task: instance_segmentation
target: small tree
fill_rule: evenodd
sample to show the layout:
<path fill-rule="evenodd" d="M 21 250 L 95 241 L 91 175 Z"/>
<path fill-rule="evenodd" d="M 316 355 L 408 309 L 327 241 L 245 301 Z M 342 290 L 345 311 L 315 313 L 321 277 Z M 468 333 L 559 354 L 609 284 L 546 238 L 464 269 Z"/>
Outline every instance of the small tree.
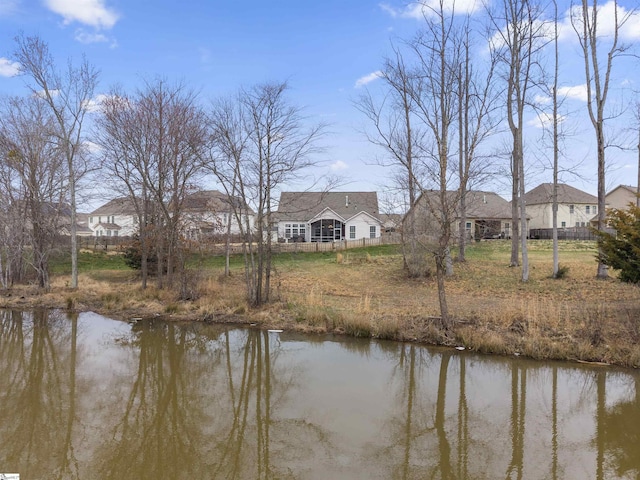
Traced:
<path fill-rule="evenodd" d="M 599 262 L 614 269 L 620 270 L 620 279 L 625 282 L 632 283 L 640 283 L 640 207 L 630 203 L 627 210 L 613 209 L 608 212 L 607 222 L 616 232 L 612 233 L 602 230 L 594 231 L 598 237 L 599 251 L 597 257 Z"/>

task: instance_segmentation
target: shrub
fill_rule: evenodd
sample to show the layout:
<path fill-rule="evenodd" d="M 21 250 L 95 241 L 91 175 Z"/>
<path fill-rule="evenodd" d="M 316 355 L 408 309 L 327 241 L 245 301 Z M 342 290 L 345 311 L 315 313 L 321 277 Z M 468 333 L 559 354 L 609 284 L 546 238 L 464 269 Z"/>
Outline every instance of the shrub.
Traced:
<path fill-rule="evenodd" d="M 640 207 L 630 204 L 627 210 L 613 209 L 607 215 L 608 224 L 615 230 L 615 234 L 602 231 L 595 232 L 598 237 L 599 250 L 598 257 L 599 261 L 608 266 L 620 271 L 620 280 L 629 283 L 640 283 Z"/>

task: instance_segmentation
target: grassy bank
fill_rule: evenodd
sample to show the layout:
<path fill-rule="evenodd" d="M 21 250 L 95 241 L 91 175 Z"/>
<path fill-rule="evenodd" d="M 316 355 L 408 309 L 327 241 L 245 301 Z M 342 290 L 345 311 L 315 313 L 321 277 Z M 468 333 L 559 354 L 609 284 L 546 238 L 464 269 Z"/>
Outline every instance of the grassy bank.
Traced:
<path fill-rule="evenodd" d="M 150 315 L 169 315 L 174 318 L 214 321 L 248 321 L 270 326 L 313 332 L 333 332 L 359 336 L 458 346 L 485 353 L 608 363 L 640 368 L 640 308 L 639 287 L 618 282 L 614 272 L 608 280 L 596 280 L 595 244 L 591 242 L 561 242 L 560 263 L 569 270 L 563 279 L 552 279 L 552 245 L 546 241 L 530 241 L 530 282 L 520 283 L 520 268 L 509 268 L 509 242 L 497 240 L 474 244 L 467 251 L 467 263 L 455 265 L 455 275 L 446 282 L 450 312 L 456 321 L 452 332 L 445 333 L 437 327 L 438 306 L 435 279 L 406 279 L 397 247 L 389 246 L 350 250 L 339 253 L 307 253 L 283 254 L 276 257 L 273 287 L 277 301 L 262 310 L 250 310 L 245 303 L 241 258 L 233 259 L 231 277 L 223 277 L 223 259 L 194 256 L 189 263 L 194 273 L 189 277 L 196 283 L 197 299 L 180 303 L 172 292 L 151 287 L 141 291 L 136 272 L 127 269 L 118 255 L 81 254 L 80 290 L 68 290 L 68 262 L 62 261 L 55 265 L 51 292 L 43 293 L 30 287 L 16 288 L 4 294 L 1 306 L 27 308 L 35 305 L 92 310 L 120 318 Z"/>

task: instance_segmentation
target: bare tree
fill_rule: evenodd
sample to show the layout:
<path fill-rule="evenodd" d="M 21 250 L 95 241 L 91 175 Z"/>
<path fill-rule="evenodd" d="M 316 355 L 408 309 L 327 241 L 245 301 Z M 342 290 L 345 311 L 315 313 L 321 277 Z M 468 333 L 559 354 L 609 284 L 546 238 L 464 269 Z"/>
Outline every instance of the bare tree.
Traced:
<path fill-rule="evenodd" d="M 180 84 L 170 85 L 161 78 L 147 84 L 132 96 L 115 95 L 113 99 L 105 102 L 105 112 L 100 122 L 104 129 L 100 142 L 106 148 L 107 160 L 113 161 L 117 176 L 129 193 L 138 213 L 142 235 L 149 235 L 149 226 L 153 225 L 158 270 L 157 277 L 159 289 L 163 287 L 165 274 L 167 284 L 172 287 L 174 270 L 181 270 L 183 266 L 180 244 L 184 200 L 187 194 L 195 190 L 202 171 L 201 157 L 206 142 L 207 124 L 204 112 L 197 102 L 197 95 Z M 148 219 L 150 212 L 154 212 L 153 220 Z"/>
<path fill-rule="evenodd" d="M 141 268 L 141 280 L 143 289 L 147 287 L 149 271 L 148 266 L 152 243 L 151 231 L 154 223 L 154 203 L 146 182 L 146 177 L 151 167 L 152 156 L 150 134 L 134 102 L 124 92 L 114 88 L 101 104 L 101 113 L 96 120 L 96 142 L 102 149 L 102 171 L 108 175 L 104 180 L 106 184 L 126 198 L 136 212 L 138 227 L 137 233 L 140 244 Z"/>
<path fill-rule="evenodd" d="M 427 182 L 436 186 L 434 195 L 423 195 L 432 218 L 437 224 L 436 240 L 431 249 L 435 262 L 441 320 L 444 330 L 451 328 L 445 289 L 445 276 L 452 273 L 451 268 L 450 244 L 453 237 L 452 227 L 459 198 L 450 192 L 451 172 L 450 158 L 452 154 L 452 150 L 455 121 L 458 117 L 456 99 L 457 78 L 460 68 L 460 49 L 461 45 L 460 30 L 456 27 L 453 11 L 448 13 L 442 0 L 434 8 L 426 7 L 425 19 L 426 27 L 414 41 L 412 46 L 417 58 L 419 71 L 412 92 L 416 113 L 425 126 L 432 141 L 431 145 L 424 144 L 425 168 L 428 173 Z"/>
<path fill-rule="evenodd" d="M 411 208 L 419 196 L 421 185 L 418 156 L 424 133 L 414 114 L 415 102 L 412 93 L 415 81 L 415 72 L 411 72 L 405 63 L 402 53 L 394 46 L 394 57 L 386 59 L 380 75 L 385 84 L 386 94 L 379 104 L 368 90 L 355 102 L 355 107 L 364 114 L 373 126 L 373 133 L 364 133 L 369 142 L 383 149 L 387 154 L 378 164 L 396 169 L 396 179 L 399 186 L 408 196 L 404 210 L 408 213 L 402 230 L 403 240 L 403 258 L 410 275 L 422 275 L 424 268 L 416 243 L 414 209 Z"/>
<path fill-rule="evenodd" d="M 467 194 L 471 181 L 481 182 L 487 173 L 477 165 L 479 147 L 493 132 L 497 123 L 492 115 L 496 107 L 497 99 L 496 90 L 493 81 L 497 59 L 492 51 L 487 62 L 481 63 L 471 57 L 471 45 L 473 41 L 470 26 L 470 20 L 467 16 L 463 27 L 462 44 L 462 52 L 464 56 L 460 62 L 457 87 L 458 105 L 459 163 L 458 169 L 459 183 L 459 218 L 458 261 L 465 262 L 465 248 L 467 237 L 466 227 L 467 211 L 466 204 Z"/>
<path fill-rule="evenodd" d="M 254 207 L 256 214 L 254 228 L 244 230 L 252 233 L 252 241 L 246 244 L 245 257 L 245 270 L 247 278 L 247 296 L 250 305 L 259 305 L 270 302 L 272 266 L 272 230 L 276 226 L 274 216 L 279 189 L 287 182 L 297 179 L 305 170 L 317 164 L 314 154 L 319 151 L 317 142 L 325 131 L 325 124 L 314 124 L 307 127 L 301 109 L 290 104 L 286 97 L 287 82 L 262 84 L 240 91 L 239 96 L 228 104 L 215 108 L 212 138 L 215 143 L 209 169 L 215 173 L 227 192 L 239 197 L 238 207 L 241 211 L 245 205 Z M 248 215 L 241 221 L 250 228 Z"/>
<path fill-rule="evenodd" d="M 252 238 L 253 227 L 247 202 L 247 188 L 241 173 L 245 165 L 245 155 L 249 148 L 249 132 L 244 127 L 244 112 L 242 104 L 237 97 L 219 99 L 213 104 L 209 122 L 210 130 L 210 148 L 205 167 L 214 174 L 229 199 L 230 213 L 227 219 L 227 234 L 225 244 L 225 275 L 230 275 L 230 238 L 233 216 L 238 227 L 242 241 L 246 267 L 252 264 L 250 260 L 254 254 Z M 250 268 L 245 269 L 247 292 L 247 298 L 251 298 L 254 287 Z"/>
<path fill-rule="evenodd" d="M 606 145 L 605 128 L 607 117 L 606 109 L 612 69 L 615 59 L 627 52 L 628 46 L 619 42 L 620 30 L 630 17 L 632 10 L 620 15 L 619 6 L 617 0 L 613 0 L 613 17 L 611 26 L 612 30 L 607 35 L 611 40 L 605 55 L 602 54 L 601 35 L 602 26 L 599 17 L 599 5 L 597 0 L 593 0 L 593 4 L 589 7 L 588 0 L 582 0 L 581 4 L 571 9 L 571 21 L 580 43 L 584 61 L 585 75 L 587 91 L 587 108 L 590 120 L 595 132 L 597 152 L 598 198 L 598 230 L 603 231 L 606 225 L 605 199 L 606 193 L 605 175 L 606 167 L 605 149 Z M 608 271 L 606 265 L 599 260 L 597 272 L 597 278 L 608 278 Z"/>
<path fill-rule="evenodd" d="M 14 56 L 20 65 L 21 73 L 28 77 L 27 84 L 32 93 L 45 101 L 55 119 L 56 125 L 55 134 L 57 146 L 64 156 L 67 166 L 70 213 L 70 226 L 72 267 L 71 288 L 78 288 L 77 230 L 76 213 L 76 184 L 86 170 L 83 154 L 83 129 L 85 117 L 98 82 L 98 72 L 84 58 L 79 67 L 74 67 L 70 60 L 65 73 L 58 71 L 47 44 L 37 36 L 32 37 L 18 36 L 16 40 L 17 47 Z"/>
<path fill-rule="evenodd" d="M 530 90 L 536 85 L 535 71 L 537 67 L 536 56 L 540 48 L 544 45 L 543 24 L 540 20 L 541 11 L 533 0 L 502 0 L 498 6 L 499 11 L 490 12 L 490 20 L 494 27 L 495 33 L 491 41 L 501 63 L 504 67 L 504 78 L 506 85 L 506 115 L 512 140 L 511 155 L 512 201 L 512 237 L 511 266 L 519 265 L 518 242 L 522 251 L 522 281 L 527 282 L 529 274 L 527 243 L 527 223 L 524 196 L 525 191 L 524 144 L 523 134 L 525 109 L 529 103 Z"/>
<path fill-rule="evenodd" d="M 49 259 L 62 228 L 67 186 L 64 161 L 55 143 L 55 120 L 43 100 L 38 97 L 13 97 L 4 102 L 0 111 L 0 158 L 2 158 L 2 188 L 10 199 L 9 211 L 21 211 L 25 214 L 21 219 L 23 225 L 21 229 L 28 240 L 30 265 L 35 269 L 39 287 L 49 289 Z M 23 252 L 21 247 L 17 253 Z"/>

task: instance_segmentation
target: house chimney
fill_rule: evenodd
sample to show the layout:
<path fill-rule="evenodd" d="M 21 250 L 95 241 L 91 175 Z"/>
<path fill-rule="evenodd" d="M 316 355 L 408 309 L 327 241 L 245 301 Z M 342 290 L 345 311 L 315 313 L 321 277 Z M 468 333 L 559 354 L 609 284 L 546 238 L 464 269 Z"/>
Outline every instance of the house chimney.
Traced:
<path fill-rule="evenodd" d="M 349 198 L 347 194 L 346 196 L 345 203 L 345 207 L 348 207 L 349 205 Z"/>

